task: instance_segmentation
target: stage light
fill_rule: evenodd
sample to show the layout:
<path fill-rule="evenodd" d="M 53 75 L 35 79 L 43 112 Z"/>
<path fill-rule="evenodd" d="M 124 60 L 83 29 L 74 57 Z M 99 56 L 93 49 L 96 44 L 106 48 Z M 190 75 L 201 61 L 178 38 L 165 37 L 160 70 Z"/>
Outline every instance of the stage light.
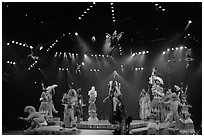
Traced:
<path fill-rule="evenodd" d="M 15 43 L 18 44 L 18 42 Z"/>
<path fill-rule="evenodd" d="M 155 4 L 155 6 L 158 6 L 158 4 Z"/>
<path fill-rule="evenodd" d="M 114 7 L 111 7 L 112 10 Z"/>
<path fill-rule="evenodd" d="M 104 57 L 104 55 L 101 56 Z"/>
<path fill-rule="evenodd" d="M 145 51 L 143 51 L 142 54 L 145 54 Z"/>
<path fill-rule="evenodd" d="M 142 52 L 139 52 L 139 56 L 141 53 Z"/>
<path fill-rule="evenodd" d="M 92 72 L 92 69 L 89 70 Z"/>
<path fill-rule="evenodd" d="M 96 4 L 94 1 L 93 4 Z"/>
<path fill-rule="evenodd" d="M 12 43 L 15 43 L 15 41 L 12 41 Z"/>
<path fill-rule="evenodd" d="M 94 56 L 97 57 L 97 55 Z"/>
<path fill-rule="evenodd" d="M 136 71 L 139 69 L 135 68 Z"/>
<path fill-rule="evenodd" d="M 164 52 L 163 50 L 163 55 L 166 54 L 165 50 Z"/>
<path fill-rule="evenodd" d="M 76 31 L 75 33 L 76 37 L 78 34 Z"/>
<path fill-rule="evenodd" d="M 85 53 L 84 55 L 85 59 L 87 56 Z"/>
<path fill-rule="evenodd" d="M 114 13 L 112 13 L 112 16 L 114 16 Z"/>
<path fill-rule="evenodd" d="M 141 69 L 142 70 L 144 70 L 143 66 Z"/>
<path fill-rule="evenodd" d="M 34 62 L 37 63 L 37 61 Z"/>
<path fill-rule="evenodd" d="M 146 51 L 147 55 L 149 52 L 150 51 Z"/>
<path fill-rule="evenodd" d="M 78 56 L 78 54 L 75 55 Z"/>
<path fill-rule="evenodd" d="M 7 43 L 7 45 L 10 45 L 10 43 Z"/>
<path fill-rule="evenodd" d="M 183 46 L 180 46 L 180 49 L 183 49 Z"/>
<path fill-rule="evenodd" d="M 180 48 L 176 47 L 176 51 L 177 50 Z"/>
<path fill-rule="evenodd" d="M 87 8 L 88 11 L 91 9 Z"/>
<path fill-rule="evenodd" d="M 85 15 L 82 14 L 81 16 L 83 17 Z"/>
<path fill-rule="evenodd" d="M 135 55 L 135 53 L 133 53 L 132 56 L 133 58 Z"/>
<path fill-rule="evenodd" d="M 65 33 L 63 33 L 63 36 L 65 36 Z"/>
<path fill-rule="evenodd" d="M 93 57 L 93 53 L 91 56 Z"/>
<path fill-rule="evenodd" d="M 172 52 L 174 49 L 175 48 L 172 48 Z"/>
<path fill-rule="evenodd" d="M 109 57 L 109 55 L 106 56 Z"/>
<path fill-rule="evenodd" d="M 193 22 L 191 21 L 190 19 L 188 22 L 189 24 Z"/>
<path fill-rule="evenodd" d="M 96 72 L 96 69 L 93 70 Z"/>
<path fill-rule="evenodd" d="M 19 43 L 19 45 L 22 45 L 22 43 Z"/>
<path fill-rule="evenodd" d="M 162 8 L 162 6 L 159 6 L 159 8 Z"/>
<path fill-rule="evenodd" d="M 186 45 L 185 48 L 186 49 L 187 49 Z"/>
<path fill-rule="evenodd" d="M 100 57 L 101 57 L 100 53 L 99 56 Z"/>
<path fill-rule="evenodd" d="M 169 52 L 170 50 L 168 47 L 167 51 Z"/>
<path fill-rule="evenodd" d="M 162 9 L 162 11 L 165 11 L 165 9 Z"/>
<path fill-rule="evenodd" d="M 140 68 L 137 69 L 140 70 Z"/>
<path fill-rule="evenodd" d="M 77 18 L 80 19 L 81 19 L 81 17 Z"/>
<path fill-rule="evenodd" d="M 190 36 L 190 34 L 186 34 L 189 36 Z"/>
<path fill-rule="evenodd" d="M 85 65 L 84 61 L 83 63 L 82 61 L 82 65 Z"/>
<path fill-rule="evenodd" d="M 114 19 L 115 19 L 115 17 L 111 17 Z"/>
<path fill-rule="evenodd" d="M 72 56 L 74 56 L 74 53 L 72 53 Z"/>
<path fill-rule="evenodd" d="M 10 64 L 10 61 L 7 61 L 7 64 Z"/>
<path fill-rule="evenodd" d="M 30 49 L 33 49 L 32 45 L 31 47 L 30 45 Z"/>
<path fill-rule="evenodd" d="M 136 51 L 135 55 L 139 54 L 137 53 Z"/>
<path fill-rule="evenodd" d="M 92 6 L 91 4 L 90 8 L 94 7 Z"/>
<path fill-rule="evenodd" d="M 100 71 L 98 70 L 97 70 L 98 72 Z"/>
<path fill-rule="evenodd" d="M 111 11 L 114 12 L 114 10 Z"/>
<path fill-rule="evenodd" d="M 84 11 L 85 14 L 88 12 Z"/>
<path fill-rule="evenodd" d="M 55 41 L 58 42 L 58 40 Z"/>
<path fill-rule="evenodd" d="M 110 5 L 113 5 L 113 3 L 110 3 Z"/>
<path fill-rule="evenodd" d="M 68 68 L 65 69 L 68 71 Z"/>

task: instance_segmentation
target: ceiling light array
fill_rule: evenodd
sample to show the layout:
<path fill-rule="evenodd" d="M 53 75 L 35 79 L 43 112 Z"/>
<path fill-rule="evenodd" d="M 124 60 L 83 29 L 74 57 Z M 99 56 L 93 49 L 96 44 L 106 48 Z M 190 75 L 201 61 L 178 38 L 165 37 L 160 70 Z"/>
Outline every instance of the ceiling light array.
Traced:
<path fill-rule="evenodd" d="M 16 62 L 8 61 L 7 60 L 7 64 L 14 65 L 16 64 Z"/>
<path fill-rule="evenodd" d="M 91 54 L 91 57 L 104 57 L 102 58 L 107 57 L 108 59 L 109 55 L 105 55 L 101 54 L 97 55 L 95 54 L 96 55 Z"/>
<path fill-rule="evenodd" d="M 179 46 L 181 47 L 172 48 L 168 48 L 165 52 L 164 50 L 162 54 L 164 55 L 170 52 L 171 51 L 177 50 L 176 51 L 180 49 L 180 50 L 184 49 L 188 49 L 187 48 L 186 46 Z"/>
<path fill-rule="evenodd" d="M 142 67 L 140 68 L 135 68 L 135 71 L 141 71 L 145 69 Z"/>
<path fill-rule="evenodd" d="M 67 68 L 59 68 L 59 71 L 64 71 L 65 70 L 69 71 L 69 69 Z"/>
<path fill-rule="evenodd" d="M 184 36 L 184 40 L 185 39 L 189 38 L 197 42 L 201 42 L 199 40 L 194 37 L 190 34 L 186 34 L 188 35 Z"/>
<path fill-rule="evenodd" d="M 132 54 L 133 57 L 137 55 L 140 55 L 149 54 L 149 51 L 142 51 L 133 53 Z"/>
<path fill-rule="evenodd" d="M 165 8 L 164 8 L 159 4 L 158 3 L 154 3 L 155 8 L 158 10 L 165 11 Z"/>
<path fill-rule="evenodd" d="M 32 51 L 33 47 L 28 45 L 28 44 L 20 42 L 18 42 L 14 40 L 12 40 L 9 44 L 9 42 L 5 45 L 10 46 L 12 44 L 19 45 L 17 46 L 22 46 L 28 48 L 30 48 Z"/>
<path fill-rule="evenodd" d="M 101 70 L 97 69 L 90 69 L 90 72 L 99 72 Z"/>
<path fill-rule="evenodd" d="M 54 58 L 55 57 L 56 58 L 57 57 L 61 57 L 63 54 L 63 57 L 67 57 L 67 54 L 70 58 L 75 57 L 79 56 L 78 55 L 78 53 L 74 53 L 60 52 L 55 52 Z"/>
<path fill-rule="evenodd" d="M 114 11 L 115 13 L 113 3 L 110 3 L 111 7 L 112 19 L 114 23 L 116 21 L 115 16 L 115 15 Z"/>
<path fill-rule="evenodd" d="M 96 3 L 94 1 L 93 4 L 88 7 L 81 15 L 81 16 L 78 17 L 79 21 L 80 20 L 84 17 L 85 17 L 85 16 L 93 7 Z"/>
<path fill-rule="evenodd" d="M 32 70 L 30 69 L 33 68 L 38 62 L 39 61 L 35 61 L 33 64 L 32 63 L 28 69 L 28 70 Z"/>
<path fill-rule="evenodd" d="M 124 70 L 124 66 L 122 64 L 121 66 L 121 70 L 123 73 Z"/>
<path fill-rule="evenodd" d="M 120 45 L 119 47 L 119 54 L 121 57 L 122 53 L 122 49 Z"/>

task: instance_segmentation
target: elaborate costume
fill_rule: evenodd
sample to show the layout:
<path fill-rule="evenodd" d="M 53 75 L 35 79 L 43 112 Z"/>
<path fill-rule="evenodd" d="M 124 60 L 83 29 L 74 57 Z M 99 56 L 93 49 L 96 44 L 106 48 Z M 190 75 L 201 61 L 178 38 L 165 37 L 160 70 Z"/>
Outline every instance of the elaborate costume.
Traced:
<path fill-rule="evenodd" d="M 27 121 L 31 121 L 31 125 L 30 129 L 34 128 L 38 128 L 42 126 L 43 125 L 47 125 L 47 123 L 45 119 L 41 113 L 35 111 L 37 110 L 32 106 L 26 106 L 24 110 L 24 112 L 29 113 L 29 116 L 27 118 L 19 117 L 21 119 Z"/>
<path fill-rule="evenodd" d="M 96 91 L 94 86 L 93 85 L 91 89 L 88 93 L 89 97 L 89 105 L 88 110 L 89 116 L 88 121 L 98 121 L 96 110 L 97 112 L 97 109 L 95 103 L 97 96 L 97 91 Z"/>
<path fill-rule="evenodd" d="M 143 89 L 140 96 L 141 96 L 139 101 L 140 107 L 140 117 L 142 120 L 146 120 L 150 115 L 150 103 L 151 105 L 149 94 Z"/>
<path fill-rule="evenodd" d="M 71 124 L 71 126 L 75 126 L 76 120 L 75 122 L 74 113 L 74 106 L 76 105 L 77 101 L 77 94 L 75 90 L 74 89 L 70 89 L 67 94 L 66 92 L 63 96 L 62 100 L 64 107 L 64 119 L 63 124 L 64 122 L 65 127 L 69 127 Z"/>

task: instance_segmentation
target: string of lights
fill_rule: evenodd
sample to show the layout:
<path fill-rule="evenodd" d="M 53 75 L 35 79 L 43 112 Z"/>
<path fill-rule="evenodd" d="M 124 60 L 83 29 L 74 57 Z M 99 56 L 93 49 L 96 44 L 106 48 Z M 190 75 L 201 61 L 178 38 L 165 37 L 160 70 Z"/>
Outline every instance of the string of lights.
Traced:
<path fill-rule="evenodd" d="M 113 7 L 114 3 L 110 3 L 111 7 L 112 19 L 113 22 L 116 22 L 115 14 L 114 5 Z"/>
<path fill-rule="evenodd" d="M 17 63 L 12 61 L 7 61 L 7 64 L 14 65 Z"/>
<path fill-rule="evenodd" d="M 184 49 L 188 49 L 187 48 L 186 46 L 182 46 L 174 48 L 169 48 L 161 53 L 164 55 L 168 53 L 171 51 L 177 50 L 176 51 L 180 49 L 180 50 Z"/>
<path fill-rule="evenodd" d="M 160 4 L 152 2 L 154 5 L 156 10 L 161 11 L 163 11 L 163 13 L 166 9 L 161 6 Z"/>
<path fill-rule="evenodd" d="M 199 43 L 200 43 L 200 41 L 190 34 L 189 33 L 185 35 L 184 38 L 185 39 L 191 39 Z"/>
<path fill-rule="evenodd" d="M 94 1 L 93 4 L 88 7 L 78 18 L 80 20 L 85 17 L 86 14 L 91 11 L 91 10 L 96 3 Z"/>
<path fill-rule="evenodd" d="M 48 45 L 50 45 L 46 51 L 48 52 L 56 45 L 58 45 L 56 44 L 60 41 L 58 40 L 61 39 L 61 38 L 66 36 L 65 35 L 63 32 L 62 36 L 61 36 L 46 44 L 45 46 Z"/>
<path fill-rule="evenodd" d="M 7 42 L 6 45 L 8 46 L 15 45 L 22 46 L 28 48 L 32 50 L 33 48 L 33 46 L 29 46 L 27 43 L 15 41 L 15 40 L 10 41 L 12 42 Z"/>
<path fill-rule="evenodd" d="M 142 67 L 140 68 L 135 68 L 135 71 L 141 71 L 145 69 Z"/>
<path fill-rule="evenodd" d="M 133 57 L 137 55 L 140 55 L 149 54 L 149 51 L 142 51 L 133 53 L 132 54 Z"/>
<path fill-rule="evenodd" d="M 38 63 L 37 59 L 35 62 L 34 60 L 34 63 L 30 65 L 30 68 L 29 66 L 28 70 L 32 70 L 30 69 L 32 68 Z"/>

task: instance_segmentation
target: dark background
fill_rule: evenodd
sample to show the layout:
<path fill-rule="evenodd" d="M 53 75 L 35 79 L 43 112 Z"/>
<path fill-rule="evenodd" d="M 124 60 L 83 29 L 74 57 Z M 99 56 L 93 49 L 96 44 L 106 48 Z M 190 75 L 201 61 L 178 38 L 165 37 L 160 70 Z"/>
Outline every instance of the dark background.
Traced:
<path fill-rule="evenodd" d="M 97 2 L 94 6 L 91 2 L 81 3 L 76 3 L 70 2 L 64 3 L 60 2 L 38 3 L 26 3 L 20 2 L 16 3 L 6 2 L 2 2 L 2 58 L 2 120 L 3 128 L 12 129 L 22 129 L 24 122 L 18 120 L 17 117 L 22 116 L 28 116 L 23 112 L 24 106 L 31 105 L 38 109 L 40 104 L 41 86 L 41 80 L 48 86 L 57 83 L 58 87 L 53 98 L 55 107 L 60 112 L 54 116 L 63 117 L 63 107 L 60 101 L 63 95 L 69 88 L 67 83 L 76 88 L 81 87 L 84 100 L 87 105 L 88 99 L 88 92 L 93 84 L 98 92 L 98 97 L 96 102 L 98 117 L 100 119 L 108 119 L 108 103 L 101 103 L 108 93 L 108 81 L 112 79 L 112 73 L 116 69 L 120 76 L 116 78 L 122 85 L 123 98 L 128 111 L 135 119 L 139 119 L 139 105 L 138 101 L 140 92 L 143 88 L 147 90 L 148 80 L 153 66 L 158 66 L 159 72 L 164 81 L 164 88 L 172 88 L 175 84 L 180 85 L 181 82 L 189 86 L 188 93 L 188 102 L 193 106 L 190 110 L 196 129 L 200 126 L 202 119 L 202 42 L 202 3 L 197 2 L 191 3 L 184 2 L 180 3 L 171 2 L 161 3 L 157 3 L 166 11 L 162 11 L 155 3 L 148 2 L 142 3 L 134 2 L 126 2 L 114 3 L 116 23 L 112 22 L 111 7 L 109 2 Z M 91 57 L 90 54 L 106 54 L 103 49 L 105 38 L 105 33 L 111 34 L 115 30 L 121 31 L 125 32 L 120 42 L 122 49 L 123 55 L 120 57 L 116 50 L 112 57 Z M 18 44 L 12 44 L 12 40 L 32 45 L 35 49 L 40 43 L 44 48 L 36 53 L 41 59 L 31 70 L 27 70 L 34 61 L 26 56 L 30 54 L 30 49 Z M 175 51 L 170 51 L 166 56 L 161 53 L 168 48 L 180 47 L 182 45 L 191 48 L 194 60 L 186 70 L 185 54 L 186 49 Z M 82 69 L 82 74 L 78 76 L 75 72 L 76 68 L 76 63 L 86 62 Z M 138 52 L 145 50 L 149 50 L 149 54 L 138 56 L 131 58 L 131 52 Z M 75 59 L 67 58 L 63 58 L 63 52 L 79 54 Z M 91 5 L 94 7 L 80 20 L 77 18 Z M 50 51 L 46 51 L 57 38 L 58 42 Z M 87 111 L 88 107 L 84 107 L 84 119 L 88 118 Z M 135 71 L 134 67 L 143 67 L 144 71 Z M 184 30 L 190 19 L 193 23 L 186 30 Z M 80 33 L 78 37 L 84 41 L 79 41 L 74 34 L 76 32 Z M 16 62 L 16 65 L 7 64 L 7 60 Z M 54 57 L 56 52 L 62 52 L 61 56 Z M 96 39 L 95 43 L 92 43 L 91 38 L 94 35 Z M 90 72 L 90 69 L 99 69 L 99 72 Z M 67 68 L 68 66 L 69 70 L 59 71 L 59 68 Z M 86 53 L 89 59 L 83 58 Z M 124 65 L 124 71 L 121 70 L 121 65 Z M 183 38 L 189 34 L 190 36 Z"/>

